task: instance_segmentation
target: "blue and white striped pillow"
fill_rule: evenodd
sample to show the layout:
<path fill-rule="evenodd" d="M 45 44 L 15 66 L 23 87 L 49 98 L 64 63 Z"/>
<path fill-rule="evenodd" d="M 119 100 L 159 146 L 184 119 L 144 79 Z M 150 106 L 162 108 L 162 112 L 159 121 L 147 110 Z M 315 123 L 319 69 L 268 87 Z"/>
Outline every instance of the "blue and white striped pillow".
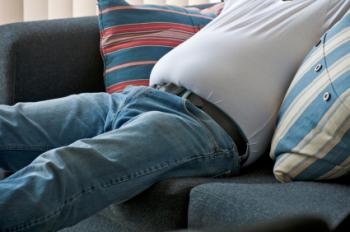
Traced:
<path fill-rule="evenodd" d="M 273 138 L 270 156 L 276 160 L 274 167 L 274 175 L 279 181 L 284 182 L 295 180 L 312 180 L 333 179 L 348 174 L 350 170 L 350 10 L 346 15 L 326 33 L 322 37 L 320 41 L 310 52 L 306 57 L 289 88 L 281 107 L 276 130 Z"/>

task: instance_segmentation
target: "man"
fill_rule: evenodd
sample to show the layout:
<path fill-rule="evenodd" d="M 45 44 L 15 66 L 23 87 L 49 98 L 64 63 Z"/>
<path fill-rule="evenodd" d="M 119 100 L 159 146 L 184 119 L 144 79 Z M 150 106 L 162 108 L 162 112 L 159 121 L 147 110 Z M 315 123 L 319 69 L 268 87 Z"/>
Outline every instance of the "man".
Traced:
<path fill-rule="evenodd" d="M 59 99 L 34 103 L 19 103 L 14 106 L 0 106 L 0 168 L 15 173 L 0 182 L 0 229 L 6 231 L 52 231 L 72 225 L 102 209 L 113 202 L 124 202 L 159 181 L 170 177 L 199 176 L 217 176 L 226 173 L 237 174 L 241 167 L 253 163 L 264 151 L 270 138 L 280 101 L 297 67 L 307 52 L 323 33 L 330 27 L 349 9 L 350 1 L 346 0 L 304 0 L 292 2 L 282 2 L 275 0 L 258 1 L 234 0 L 227 2 L 221 14 L 200 32 L 161 59 L 152 71 L 151 80 L 152 87 L 129 87 L 117 94 L 95 93 L 74 95 Z M 180 62 L 184 56 L 186 61 Z"/>

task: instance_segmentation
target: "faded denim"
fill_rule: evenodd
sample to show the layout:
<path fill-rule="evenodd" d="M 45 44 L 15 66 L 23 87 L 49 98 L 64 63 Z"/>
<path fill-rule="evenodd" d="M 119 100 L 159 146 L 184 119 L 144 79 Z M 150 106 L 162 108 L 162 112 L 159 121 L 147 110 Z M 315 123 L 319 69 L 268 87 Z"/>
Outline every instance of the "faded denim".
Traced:
<path fill-rule="evenodd" d="M 70 96 L 63 98 L 34 103 L 19 103 L 14 106 L 0 106 L 0 168 L 16 173 L 0 181 L 0 231 L 54 231 L 77 223 L 102 209 L 112 203 L 121 203 L 135 196 L 160 180 L 175 177 L 204 176 L 218 176 L 229 173 L 238 174 L 240 167 L 240 162 L 236 147 L 230 136 L 213 120 L 205 113 L 196 107 L 186 99 L 148 87 L 128 87 L 121 93 L 110 94 L 104 93 L 89 93 Z"/>

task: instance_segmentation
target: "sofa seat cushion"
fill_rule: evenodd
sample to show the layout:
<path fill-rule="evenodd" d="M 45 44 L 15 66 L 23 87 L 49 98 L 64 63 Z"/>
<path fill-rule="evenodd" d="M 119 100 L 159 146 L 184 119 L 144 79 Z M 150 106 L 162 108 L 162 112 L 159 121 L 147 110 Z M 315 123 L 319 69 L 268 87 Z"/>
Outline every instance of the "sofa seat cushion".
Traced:
<path fill-rule="evenodd" d="M 258 183 L 254 184 L 234 183 L 216 183 L 204 184 L 193 188 L 190 195 L 189 212 L 189 228 L 200 228 L 227 225 L 233 225 L 233 227 L 242 227 L 257 223 L 281 218 L 299 216 L 314 216 L 322 218 L 329 224 L 331 228 L 335 228 L 350 212 L 350 192 L 349 181 L 346 180 L 341 183 L 301 182 L 295 182 L 286 184 L 274 183 Z"/>
<path fill-rule="evenodd" d="M 277 183 L 272 173 L 273 162 L 267 155 L 254 165 L 243 170 L 239 176 L 235 176 L 215 178 L 179 178 L 166 180 L 158 183 L 142 193 L 128 201 L 121 204 L 113 204 L 98 214 L 122 226 L 124 231 L 141 231 L 145 232 L 150 231 L 162 231 L 187 228 L 187 216 L 189 200 L 189 193 L 193 187 L 202 184 L 215 182 L 224 183 Z"/>
<path fill-rule="evenodd" d="M 100 231 L 99 228 L 103 231 L 109 231 L 144 232 L 152 232 L 172 230 L 187 228 L 189 197 L 190 192 L 193 187 L 203 184 L 210 183 L 243 183 L 247 184 L 266 183 L 277 183 L 272 173 L 273 161 L 266 155 L 253 165 L 247 168 L 243 169 L 240 175 L 214 178 L 179 178 L 166 180 L 158 183 L 142 193 L 126 202 L 121 204 L 113 204 L 108 207 L 97 214 L 62 232 L 74 232 L 78 231 L 91 232 Z"/>
<path fill-rule="evenodd" d="M 59 231 L 60 232 L 113 232 L 117 231 L 130 232 L 122 225 L 124 224 L 119 224 L 108 219 L 102 216 L 97 214 L 90 217 L 71 227 L 66 228 Z"/>

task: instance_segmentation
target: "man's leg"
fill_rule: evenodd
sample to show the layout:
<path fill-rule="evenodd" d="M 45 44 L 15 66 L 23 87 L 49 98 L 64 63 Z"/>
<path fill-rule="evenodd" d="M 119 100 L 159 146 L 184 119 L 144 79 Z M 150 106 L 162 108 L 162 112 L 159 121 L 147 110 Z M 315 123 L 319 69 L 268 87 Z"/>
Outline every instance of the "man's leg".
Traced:
<path fill-rule="evenodd" d="M 239 160 L 235 146 L 231 138 L 211 119 L 191 104 L 172 96 L 154 96 L 159 94 L 166 95 L 152 90 L 135 101 L 129 101 L 130 107 L 119 112 L 119 117 L 114 123 L 125 122 L 117 129 L 91 138 L 82 139 L 66 146 L 50 150 L 41 155 L 25 168 L 20 170 L 8 178 L 0 182 L 0 230 L 13 229 L 12 231 L 53 231 L 73 224 L 95 213 L 114 202 L 124 202 L 159 181 L 165 179 L 173 177 L 198 176 L 214 176 L 230 172 L 237 172 L 239 168 Z"/>
<path fill-rule="evenodd" d="M 91 93 L 75 95 L 58 99 L 32 103 L 19 103 L 13 106 L 0 105 L 0 168 L 10 172 L 14 172 L 30 163 L 35 158 L 42 153 L 50 149 L 67 145 L 79 139 L 84 138 L 93 137 L 106 131 L 111 130 L 111 122 L 114 113 L 123 99 L 123 95 L 114 96 L 113 102 L 110 94 L 102 93 Z M 115 100 L 119 97 L 119 101 Z"/>

